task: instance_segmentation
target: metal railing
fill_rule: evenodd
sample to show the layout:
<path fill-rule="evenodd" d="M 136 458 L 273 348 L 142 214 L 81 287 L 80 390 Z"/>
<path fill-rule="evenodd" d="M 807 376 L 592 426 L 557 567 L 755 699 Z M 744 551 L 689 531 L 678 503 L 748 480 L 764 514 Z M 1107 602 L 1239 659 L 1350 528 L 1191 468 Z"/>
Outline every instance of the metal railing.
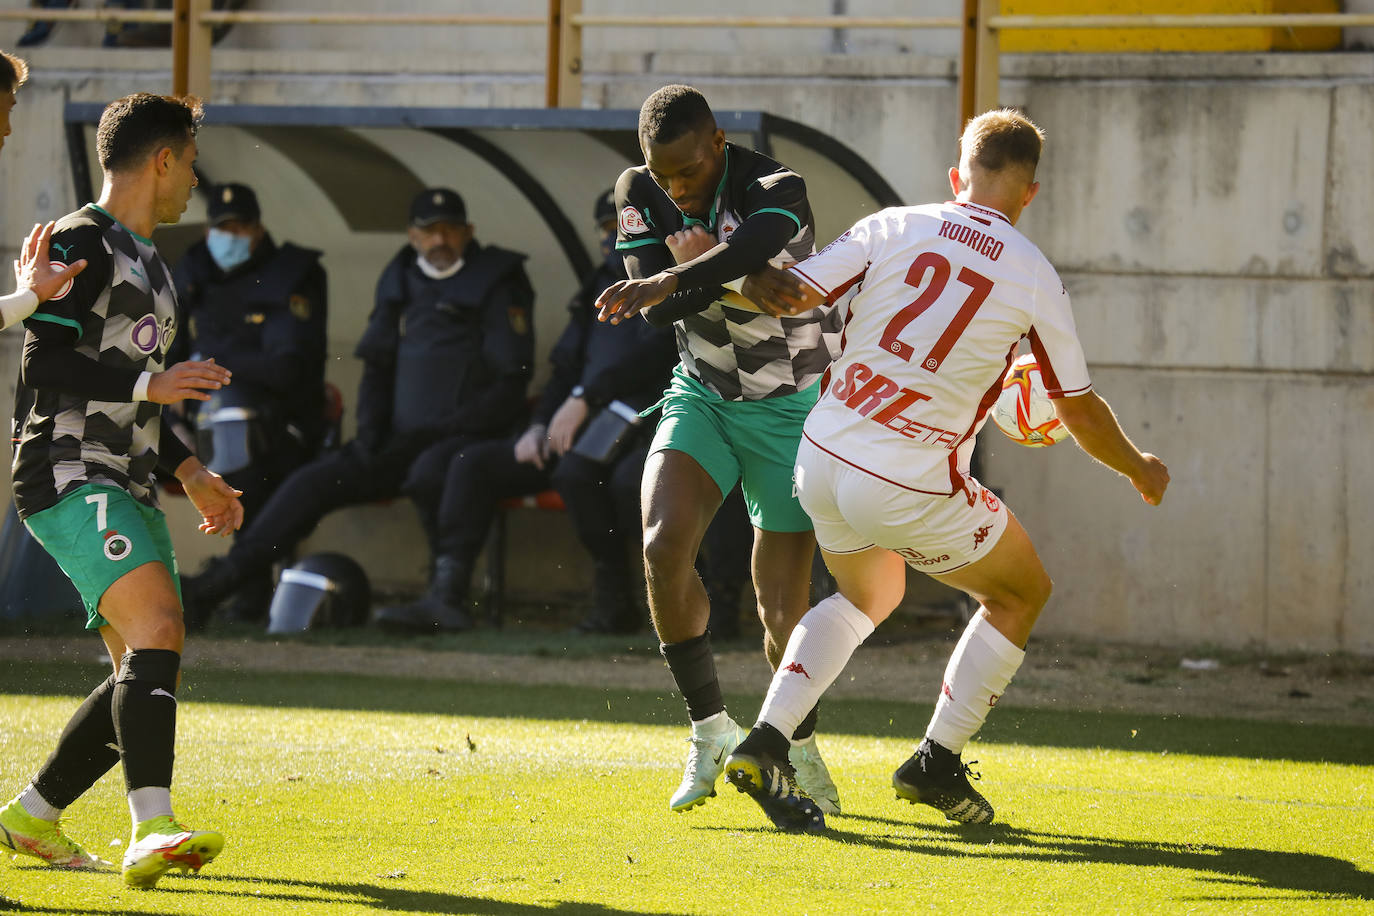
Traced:
<path fill-rule="evenodd" d="M 590 28 L 834 29 L 961 30 L 959 85 L 961 122 L 997 104 L 1001 32 L 1019 30 L 1132 29 L 1335 28 L 1374 26 L 1374 13 L 1292 13 L 1077 15 L 1000 15 L 1000 0 L 964 0 L 961 17 L 766 16 L 612 15 L 583 13 L 583 0 L 549 0 L 546 15 L 521 15 L 212 10 L 210 0 L 175 0 L 171 10 L 132 10 L 120 8 L 81 10 L 0 10 L 0 20 L 37 20 L 60 22 L 159 23 L 172 25 L 172 92 L 209 97 L 211 86 L 212 28 L 236 24 L 275 25 L 505 27 L 543 27 L 547 34 L 545 105 L 552 107 L 581 107 L 584 31 Z"/>

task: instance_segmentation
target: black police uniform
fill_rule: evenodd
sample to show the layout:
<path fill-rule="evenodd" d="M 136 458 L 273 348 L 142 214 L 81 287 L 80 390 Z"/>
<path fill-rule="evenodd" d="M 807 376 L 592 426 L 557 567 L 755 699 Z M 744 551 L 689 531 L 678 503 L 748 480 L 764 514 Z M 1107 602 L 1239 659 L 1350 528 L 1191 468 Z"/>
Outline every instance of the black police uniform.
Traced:
<path fill-rule="evenodd" d="M 234 581 L 266 569 L 308 534 L 328 511 L 412 492 L 428 528 L 433 531 L 433 496 L 424 483 L 466 442 L 506 434 L 524 419 L 526 390 L 533 362 L 532 289 L 522 266 L 524 255 L 473 242 L 464 250 L 464 267 L 448 279 L 432 280 L 419 269 L 415 252 L 407 245 L 389 263 L 378 282 L 374 310 L 356 352 L 365 364 L 358 400 L 358 436 L 345 447 L 301 467 L 284 482 L 222 561 L 201 575 L 186 580 L 187 604 L 212 605 L 234 591 Z"/>
<path fill-rule="evenodd" d="M 514 460 L 514 439 L 478 443 L 462 450 L 450 463 L 440 502 L 438 556 L 456 565 L 458 582 L 447 584 L 450 605 L 465 593 L 473 563 L 483 547 L 500 500 L 556 487 L 565 500 L 580 540 L 594 560 L 597 607 L 612 615 L 633 608 L 626 603 L 631 593 L 627 548 L 639 538 L 639 484 L 648 445 L 647 432 L 608 466 L 571 453 L 547 461 L 543 469 Z M 577 386 L 581 388 L 591 416 L 614 399 L 638 410 L 651 406 L 659 398 L 678 356 L 671 331 L 643 322 L 603 323 L 596 320 L 595 299 L 604 288 L 625 277 L 619 256 L 613 255 L 588 277 L 569 304 L 570 319 L 551 354 L 554 371 L 536 403 L 531 422 L 545 426 Z"/>
<path fill-rule="evenodd" d="M 251 523 L 277 484 L 317 451 L 324 428 L 324 372 L 326 351 L 327 287 L 320 252 L 288 243 L 278 246 L 265 234 L 247 262 L 225 273 L 214 261 L 203 239 L 191 247 L 173 272 L 185 332 L 174 342 L 175 359 L 213 359 L 233 372 L 233 384 L 223 392 L 238 407 L 251 408 L 254 413 L 249 440 L 250 465 L 223 475 L 230 484 L 242 491 L 246 522 Z M 202 428 L 209 428 L 209 417 L 203 409 L 196 418 Z"/>

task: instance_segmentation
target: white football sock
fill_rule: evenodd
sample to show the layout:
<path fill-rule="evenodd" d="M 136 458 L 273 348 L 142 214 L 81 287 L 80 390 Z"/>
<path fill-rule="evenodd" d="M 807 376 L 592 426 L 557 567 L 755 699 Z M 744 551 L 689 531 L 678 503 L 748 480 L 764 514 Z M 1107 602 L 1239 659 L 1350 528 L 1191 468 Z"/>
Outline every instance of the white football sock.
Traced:
<path fill-rule="evenodd" d="M 873 622 L 847 599 L 837 593 L 821 601 L 803 616 L 792 633 L 759 715 L 758 722 L 772 726 L 789 739 L 826 690 L 841 673 L 855 650 L 875 629 Z"/>
<path fill-rule="evenodd" d="M 996 629 L 980 612 L 969 623 L 951 657 L 945 672 L 941 693 L 926 732 L 927 736 L 954 753 L 960 753 L 967 742 L 980 728 L 1022 663 L 1025 653 Z"/>
<path fill-rule="evenodd" d="M 161 816 L 173 816 L 170 798 L 170 789 L 166 787 L 143 787 L 128 792 L 128 802 L 133 822 L 135 827 L 147 820 Z"/>
<path fill-rule="evenodd" d="M 727 711 L 723 710 L 702 720 L 692 720 L 691 724 L 693 733 L 700 735 L 720 735 L 735 727 Z"/>
<path fill-rule="evenodd" d="M 53 806 L 45 799 L 41 795 L 33 785 L 29 784 L 17 797 L 21 805 L 30 816 L 48 821 L 58 821 L 63 811 Z"/>

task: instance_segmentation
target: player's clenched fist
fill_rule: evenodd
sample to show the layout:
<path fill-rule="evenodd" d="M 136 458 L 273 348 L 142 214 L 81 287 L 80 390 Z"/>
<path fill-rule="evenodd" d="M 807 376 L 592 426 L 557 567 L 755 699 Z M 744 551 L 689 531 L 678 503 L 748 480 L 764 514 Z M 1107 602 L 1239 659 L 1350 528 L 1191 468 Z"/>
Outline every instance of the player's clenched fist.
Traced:
<path fill-rule="evenodd" d="M 700 226 L 694 226 L 689 229 L 680 230 L 665 237 L 665 243 L 677 264 L 681 265 L 704 254 L 720 244 L 715 237 Z"/>
<path fill-rule="evenodd" d="M 205 401 L 210 399 L 209 393 L 230 384 L 231 373 L 211 359 L 203 361 L 187 361 L 176 364 L 166 370 L 153 374 L 149 383 L 147 392 L 148 400 L 161 404 L 171 404 L 187 399 Z"/>
<path fill-rule="evenodd" d="M 1159 505 L 1162 501 L 1166 489 L 1171 479 L 1166 465 L 1155 455 L 1148 453 L 1141 453 L 1145 461 L 1145 469 L 1132 478 L 1132 483 L 1140 493 L 1144 501 L 1151 505 Z"/>

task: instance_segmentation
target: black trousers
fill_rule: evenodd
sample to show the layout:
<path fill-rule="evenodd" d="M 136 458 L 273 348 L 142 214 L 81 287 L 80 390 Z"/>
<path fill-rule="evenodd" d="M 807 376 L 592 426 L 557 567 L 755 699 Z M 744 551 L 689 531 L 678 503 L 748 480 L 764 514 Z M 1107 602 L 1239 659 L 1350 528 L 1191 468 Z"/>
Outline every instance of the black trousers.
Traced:
<path fill-rule="evenodd" d="M 327 454 L 294 470 L 280 485 L 257 512 L 256 518 L 241 532 L 228 556 L 234 568 L 244 576 L 258 575 L 291 550 L 312 531 L 324 516 L 335 509 L 396 497 L 409 491 L 412 471 L 446 460 L 474 440 L 460 436 L 408 448 L 391 448 L 370 453 L 354 440 L 338 451 Z M 436 513 L 435 503 L 421 504 L 417 499 L 417 508 L 428 531 L 434 528 Z"/>
<path fill-rule="evenodd" d="M 437 554 L 453 557 L 470 566 L 486 543 L 498 505 L 504 499 L 532 494 L 551 488 L 557 489 L 566 504 L 579 539 L 596 563 L 624 564 L 628 546 L 638 542 L 640 534 L 639 487 L 648 443 L 628 452 L 612 465 L 601 465 L 574 454 L 565 455 L 542 468 L 516 461 L 514 456 L 515 438 L 469 443 L 450 456 L 441 476 L 437 463 L 443 456 L 428 452 L 423 465 L 417 461 L 406 492 L 417 502 L 437 506 L 435 541 Z"/>

